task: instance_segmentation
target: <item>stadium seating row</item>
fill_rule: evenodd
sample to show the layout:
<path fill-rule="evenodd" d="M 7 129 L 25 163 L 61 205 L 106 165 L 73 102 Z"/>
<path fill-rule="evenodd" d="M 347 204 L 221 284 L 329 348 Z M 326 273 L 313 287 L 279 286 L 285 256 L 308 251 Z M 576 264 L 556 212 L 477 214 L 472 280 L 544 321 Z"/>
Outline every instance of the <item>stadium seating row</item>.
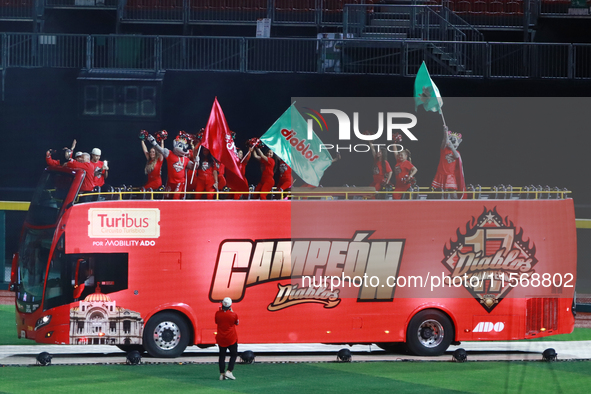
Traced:
<path fill-rule="evenodd" d="M 523 14 L 523 0 L 451 0 L 449 6 L 452 10 L 458 14 Z"/>

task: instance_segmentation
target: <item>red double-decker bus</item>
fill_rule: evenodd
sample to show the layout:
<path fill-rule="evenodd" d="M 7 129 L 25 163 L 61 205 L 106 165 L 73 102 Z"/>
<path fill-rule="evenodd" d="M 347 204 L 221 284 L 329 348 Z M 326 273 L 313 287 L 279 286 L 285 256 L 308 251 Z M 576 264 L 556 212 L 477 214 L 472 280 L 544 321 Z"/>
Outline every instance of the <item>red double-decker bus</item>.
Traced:
<path fill-rule="evenodd" d="M 33 197 L 23 230 L 20 248 L 13 262 L 12 287 L 16 295 L 16 322 L 19 337 L 50 344 L 111 344 L 126 350 L 144 348 L 155 357 L 177 357 L 190 345 L 209 346 L 215 343 L 214 315 L 224 297 L 232 297 L 241 320 L 239 343 L 278 343 L 377 344 L 386 349 L 403 342 L 416 355 L 440 355 L 453 343 L 476 340 L 512 340 L 570 333 L 574 326 L 574 285 L 576 281 L 576 238 L 573 200 L 558 192 L 550 198 L 463 199 L 388 200 L 365 197 L 351 189 L 286 200 L 162 200 L 151 194 L 84 202 L 78 192 L 84 175 L 83 171 L 51 167 L 45 171 Z"/>

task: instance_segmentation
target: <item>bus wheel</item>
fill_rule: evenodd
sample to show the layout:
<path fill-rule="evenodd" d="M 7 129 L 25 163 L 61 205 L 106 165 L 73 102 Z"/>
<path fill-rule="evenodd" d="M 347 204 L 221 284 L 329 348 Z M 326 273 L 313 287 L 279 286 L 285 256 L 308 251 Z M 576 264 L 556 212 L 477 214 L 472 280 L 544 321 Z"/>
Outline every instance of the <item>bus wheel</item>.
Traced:
<path fill-rule="evenodd" d="M 136 351 L 137 351 L 141 354 L 145 352 L 144 346 L 142 345 L 116 345 L 119 349 L 125 352 Z"/>
<path fill-rule="evenodd" d="M 435 356 L 443 354 L 447 349 L 451 343 L 454 337 L 454 328 L 449 318 L 442 312 L 435 310 L 423 310 L 415 315 L 411 320 L 407 329 L 406 342 L 407 348 L 412 354 L 420 356 Z"/>
<path fill-rule="evenodd" d="M 183 318 L 178 314 L 169 312 L 163 312 L 157 314 L 151 318 L 145 326 L 144 335 L 144 346 L 150 355 L 154 357 L 165 358 L 174 358 L 180 356 L 189 344 L 189 329 L 187 324 Z"/>

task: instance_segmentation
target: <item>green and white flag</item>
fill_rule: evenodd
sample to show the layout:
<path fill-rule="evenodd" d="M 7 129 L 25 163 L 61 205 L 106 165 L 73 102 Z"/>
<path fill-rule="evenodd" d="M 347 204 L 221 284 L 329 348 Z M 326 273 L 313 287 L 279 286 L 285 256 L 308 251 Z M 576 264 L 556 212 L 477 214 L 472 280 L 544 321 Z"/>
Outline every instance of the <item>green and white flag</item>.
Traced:
<path fill-rule="evenodd" d="M 426 111 L 441 112 L 441 107 L 444 105 L 439 90 L 430 77 L 424 60 L 416 76 L 414 87 L 415 111 L 421 104 Z"/>
<path fill-rule="evenodd" d="M 332 164 L 332 157 L 325 149 L 321 150 L 322 142 L 312 130 L 312 138 L 308 138 L 307 123 L 293 104 L 284 113 L 266 132 L 260 139 L 298 175 L 305 182 L 314 186 L 318 186 L 325 170 Z"/>

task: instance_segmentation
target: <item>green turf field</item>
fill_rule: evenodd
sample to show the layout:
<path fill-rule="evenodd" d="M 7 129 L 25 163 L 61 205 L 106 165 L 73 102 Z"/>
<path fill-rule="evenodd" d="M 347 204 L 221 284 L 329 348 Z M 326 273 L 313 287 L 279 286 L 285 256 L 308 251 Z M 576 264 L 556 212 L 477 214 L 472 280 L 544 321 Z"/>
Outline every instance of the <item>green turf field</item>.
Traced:
<path fill-rule="evenodd" d="M 24 340 L 18 339 L 17 334 L 16 328 L 15 309 L 15 305 L 0 305 L 0 345 L 31 345 L 36 343 L 29 340 Z"/>
<path fill-rule="evenodd" d="M 491 394 L 498 393 L 587 393 L 591 384 L 591 361 L 573 362 L 469 362 L 465 363 L 431 362 L 297 363 L 237 365 L 234 371 L 237 381 L 219 381 L 216 364 L 151 364 L 132 366 L 115 364 L 107 365 L 6 367 L 0 368 L 0 391 L 4 393 L 126 393 L 157 393 L 161 392 L 180 393 L 293 393 L 384 393 L 389 392 L 412 393 L 437 393 L 458 392 Z"/>

